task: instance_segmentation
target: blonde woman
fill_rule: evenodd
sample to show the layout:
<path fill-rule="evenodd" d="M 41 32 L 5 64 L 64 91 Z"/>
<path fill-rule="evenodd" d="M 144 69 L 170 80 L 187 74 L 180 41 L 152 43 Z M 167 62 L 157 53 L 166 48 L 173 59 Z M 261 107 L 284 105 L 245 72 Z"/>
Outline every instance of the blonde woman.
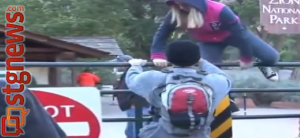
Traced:
<path fill-rule="evenodd" d="M 177 28 L 185 28 L 191 35 L 195 39 L 199 42 L 202 57 L 212 63 L 218 63 L 222 62 L 222 56 L 224 49 L 228 46 L 232 46 L 238 48 L 240 52 L 240 68 L 245 69 L 252 67 L 254 58 L 264 65 L 271 65 L 276 63 L 279 59 L 279 54 L 274 48 L 256 36 L 244 26 L 230 8 L 221 3 L 208 0 L 167 0 L 167 4 L 171 7 L 170 11 L 166 16 L 164 21 L 160 26 L 155 34 L 151 48 L 151 58 L 156 66 L 166 66 L 167 62 L 164 53 L 166 42 L 171 33 Z M 261 71 L 266 78 L 272 81 L 279 81 L 278 73 L 269 67 L 259 67 Z"/>

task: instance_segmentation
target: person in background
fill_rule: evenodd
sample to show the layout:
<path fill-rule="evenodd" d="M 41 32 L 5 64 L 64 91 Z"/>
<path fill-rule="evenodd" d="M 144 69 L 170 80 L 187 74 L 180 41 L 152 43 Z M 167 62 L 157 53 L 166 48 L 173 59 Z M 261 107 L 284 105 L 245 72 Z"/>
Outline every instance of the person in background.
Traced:
<path fill-rule="evenodd" d="M 148 116 L 149 106 L 148 102 L 142 97 L 132 92 L 129 93 L 119 94 L 114 95 L 117 99 L 120 110 L 126 112 L 127 116 L 130 117 L 135 117 L 135 107 L 140 106 L 138 107 L 143 107 L 142 111 L 144 116 Z M 127 73 L 128 67 L 119 67 L 119 70 L 124 70 L 123 74 L 120 77 L 115 85 L 114 84 L 114 89 L 128 89 L 128 88 L 125 81 L 125 77 Z M 135 122 L 128 122 L 125 130 L 125 134 L 127 138 L 136 138 L 136 133 Z M 117 56 L 114 60 L 109 61 L 112 62 L 127 62 L 132 59 L 133 59 L 131 56 L 127 55 L 119 55 L 121 56 Z"/>
<path fill-rule="evenodd" d="M 18 138 L 67 138 L 66 134 L 53 119 L 44 109 L 40 102 L 37 99 L 34 95 L 29 89 L 25 88 L 25 90 L 21 93 L 24 97 L 26 101 L 24 105 L 27 110 L 29 110 L 28 114 L 26 116 L 26 123 L 24 127 L 23 128 L 25 134 L 23 135 L 18 136 Z M 6 109 L 8 105 L 7 104 L 5 100 L 5 95 L 2 90 L 2 92 L 0 95 L 0 116 L 2 116 L 6 115 Z M 4 79 L 0 79 L 0 88 L 1 90 L 5 88 L 8 83 Z M 16 132 L 15 128 L 11 127 L 7 127 L 5 132 Z M 20 85 L 16 83 L 14 84 L 9 84 L 11 88 L 19 89 Z M 12 138 L 12 137 L 0 135 L 0 138 Z M 11 113 L 14 115 L 19 116 L 19 112 L 14 114 L 14 112 Z"/>
<path fill-rule="evenodd" d="M 93 87 L 100 83 L 101 79 L 101 78 L 94 74 L 91 70 L 87 69 L 85 70 L 81 73 L 79 74 L 77 78 L 77 82 L 79 86 L 93 86 Z"/>

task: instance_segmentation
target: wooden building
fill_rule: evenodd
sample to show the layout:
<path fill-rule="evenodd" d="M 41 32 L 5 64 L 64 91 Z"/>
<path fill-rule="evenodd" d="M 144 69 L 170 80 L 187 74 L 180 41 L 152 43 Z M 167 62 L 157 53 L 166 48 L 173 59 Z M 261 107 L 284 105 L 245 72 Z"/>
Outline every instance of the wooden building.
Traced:
<path fill-rule="evenodd" d="M 106 58 L 113 55 L 118 55 L 123 54 L 119 47 L 117 43 L 113 38 L 107 37 L 52 37 L 27 31 L 20 33 L 25 36 L 25 41 L 26 51 L 24 56 L 26 61 L 46 62 L 50 62 L 63 61 L 70 62 L 75 61 L 79 58 L 98 58 L 96 59 Z M 62 68 L 34 67 L 27 67 L 26 70 L 28 70 L 33 76 L 37 85 L 46 86 L 67 86 L 62 83 Z M 5 33 L 6 29 L 5 26 L 0 24 L 0 60 L 4 62 L 7 57 L 5 51 Z M 72 85 L 76 85 L 76 79 L 77 73 L 74 68 L 70 68 L 71 72 L 70 77 L 71 77 Z M 1 68 L 0 70 L 5 70 L 5 68 Z"/>

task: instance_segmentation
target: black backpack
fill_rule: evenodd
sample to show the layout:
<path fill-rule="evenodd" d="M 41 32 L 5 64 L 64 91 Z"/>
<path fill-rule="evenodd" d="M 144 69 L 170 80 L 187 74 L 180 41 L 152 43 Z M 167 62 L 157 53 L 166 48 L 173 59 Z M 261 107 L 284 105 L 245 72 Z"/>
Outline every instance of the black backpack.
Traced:
<path fill-rule="evenodd" d="M 132 92 L 128 93 L 122 93 L 114 94 L 114 97 L 116 97 L 118 102 L 119 108 L 123 111 L 125 111 L 129 109 L 133 106 L 136 106 L 149 107 L 149 103 L 142 97 Z M 125 82 L 125 78 L 127 71 L 127 69 L 121 76 L 119 80 L 119 81 L 116 82 L 114 86 L 114 89 L 128 89 L 128 88 Z"/>

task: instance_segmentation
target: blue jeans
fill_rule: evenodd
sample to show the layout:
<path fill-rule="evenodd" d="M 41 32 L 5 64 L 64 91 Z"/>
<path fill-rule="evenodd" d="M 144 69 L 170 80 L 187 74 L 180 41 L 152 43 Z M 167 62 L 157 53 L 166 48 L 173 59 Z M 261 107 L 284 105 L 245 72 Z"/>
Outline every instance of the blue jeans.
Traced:
<path fill-rule="evenodd" d="M 247 45 L 244 43 L 249 43 L 251 46 L 253 54 L 254 57 L 260 60 L 261 63 L 269 65 L 275 64 L 279 59 L 279 53 L 272 46 L 268 44 L 248 30 L 244 33 L 247 37 L 247 41 L 239 41 L 233 37 L 228 37 L 224 42 L 216 43 L 199 42 L 201 53 L 202 58 L 207 60 L 212 63 L 218 63 L 222 62 L 222 56 L 225 49 L 228 45 L 235 47 L 239 49 L 241 57 L 242 56 L 244 56 L 244 51 L 240 50 L 244 45 Z"/>
<path fill-rule="evenodd" d="M 127 126 L 125 130 L 125 134 L 127 138 L 136 138 L 135 122 L 129 122 L 128 121 Z M 126 111 L 125 111 L 127 115 L 127 117 L 135 117 L 135 108 L 132 108 L 130 109 Z M 148 108 L 143 108 L 143 115 L 149 115 L 148 110 L 150 109 Z"/>

